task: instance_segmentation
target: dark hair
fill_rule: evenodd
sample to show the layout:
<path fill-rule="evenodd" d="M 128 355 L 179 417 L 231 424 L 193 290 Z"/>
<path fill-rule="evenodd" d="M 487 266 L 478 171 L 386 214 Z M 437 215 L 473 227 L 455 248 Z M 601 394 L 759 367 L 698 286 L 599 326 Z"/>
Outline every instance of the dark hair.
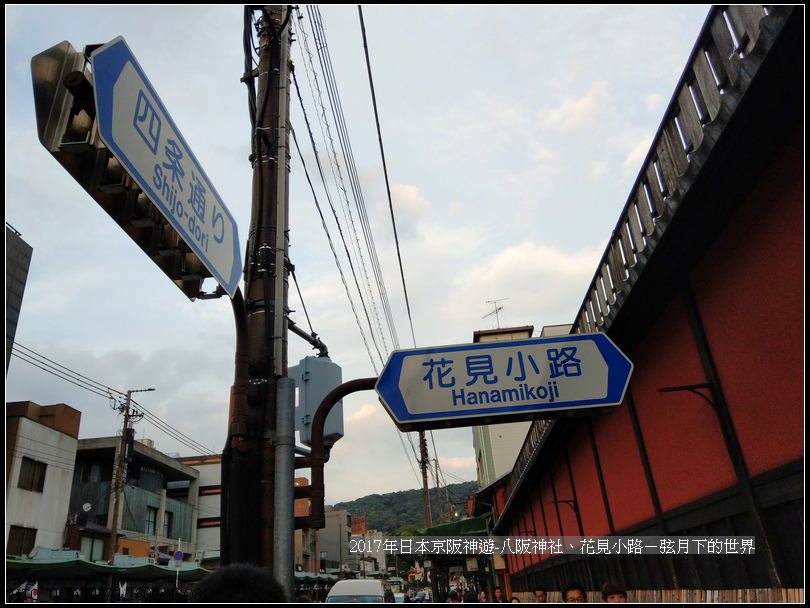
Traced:
<path fill-rule="evenodd" d="M 281 585 L 273 576 L 269 570 L 248 564 L 233 564 L 221 568 L 202 579 L 198 585 L 202 592 L 201 602 L 214 603 L 282 603 L 287 601 L 286 593 Z"/>
<path fill-rule="evenodd" d="M 475 591 L 475 590 L 470 589 L 464 596 L 464 603 L 477 603 L 478 601 L 478 595 Z"/>
<path fill-rule="evenodd" d="M 581 591 L 583 595 L 587 600 L 587 593 L 583 585 L 577 582 L 571 582 L 562 590 L 562 598 L 564 602 L 567 600 L 567 594 L 572 591 L 577 590 Z"/>
<path fill-rule="evenodd" d="M 603 601 L 607 600 L 608 597 L 612 595 L 621 595 L 627 598 L 627 592 L 624 586 L 614 580 L 608 580 L 603 586 L 601 592 Z"/>
<path fill-rule="evenodd" d="M 536 586 L 534 590 L 536 594 L 536 592 L 541 591 L 547 594 L 548 592 L 545 586 L 539 585 L 540 586 Z"/>

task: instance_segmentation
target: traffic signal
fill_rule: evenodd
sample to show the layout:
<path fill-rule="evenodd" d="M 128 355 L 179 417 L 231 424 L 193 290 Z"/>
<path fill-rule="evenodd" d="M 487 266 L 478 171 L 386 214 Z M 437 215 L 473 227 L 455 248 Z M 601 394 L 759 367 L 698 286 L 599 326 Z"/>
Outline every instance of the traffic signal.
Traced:
<path fill-rule="evenodd" d="M 203 280 L 213 275 L 100 139 L 97 125 L 92 73 L 89 60 L 92 52 L 101 45 L 89 46 L 79 53 L 65 41 L 33 57 L 31 64 L 39 141 L 110 216 L 191 300 L 206 295 L 202 291 Z"/>
<path fill-rule="evenodd" d="M 325 396 L 342 383 L 342 369 L 327 357 L 319 357 L 309 356 L 301 360 L 298 365 L 288 367 L 288 376 L 295 380 L 298 391 L 298 402 L 296 406 L 296 429 L 300 435 L 300 440 L 303 445 L 310 446 L 312 423 L 317 410 Z M 331 409 L 325 421 L 323 432 L 323 446 L 330 449 L 344 434 L 342 400 Z"/>

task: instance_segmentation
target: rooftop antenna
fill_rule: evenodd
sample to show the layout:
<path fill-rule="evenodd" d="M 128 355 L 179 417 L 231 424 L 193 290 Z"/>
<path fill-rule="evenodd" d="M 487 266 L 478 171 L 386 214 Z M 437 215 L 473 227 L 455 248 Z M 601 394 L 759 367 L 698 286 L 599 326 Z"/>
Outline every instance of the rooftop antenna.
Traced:
<path fill-rule="evenodd" d="M 510 298 L 502 298 L 495 300 L 489 300 L 485 302 L 489 303 L 494 305 L 494 310 L 491 312 L 483 316 L 482 319 L 492 316 L 494 314 L 496 317 L 496 323 L 497 329 L 500 329 L 499 319 L 498 312 L 502 310 L 504 306 L 498 306 L 497 303 L 505 300 Z"/>

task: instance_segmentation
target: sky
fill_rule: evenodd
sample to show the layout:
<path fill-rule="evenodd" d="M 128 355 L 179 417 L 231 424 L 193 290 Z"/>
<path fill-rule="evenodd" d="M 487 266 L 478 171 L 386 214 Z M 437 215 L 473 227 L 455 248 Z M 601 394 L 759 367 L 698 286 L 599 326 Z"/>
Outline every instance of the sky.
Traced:
<path fill-rule="evenodd" d="M 397 336 L 381 338 L 382 362 L 359 329 L 353 309 L 361 306 L 357 294 L 349 301 L 314 200 L 330 215 L 324 193 L 313 196 L 305 176 L 318 174 L 312 149 L 292 153 L 290 181 L 290 257 L 303 301 L 291 281 L 289 305 L 294 322 L 319 334 L 346 380 L 378 376 L 390 350 L 470 343 L 476 330 L 533 325 L 537 336 L 545 325 L 572 324 L 707 15 L 710 5 L 622 6 L 439 6 L 372 5 L 362 11 L 402 267 L 397 256 L 357 5 L 319 6 L 329 56 Z M 31 57 L 67 39 L 77 49 L 123 37 L 236 222 L 242 251 L 249 232 L 251 199 L 250 128 L 244 73 L 242 6 L 22 6 L 6 5 L 6 220 L 34 250 L 15 340 L 21 347 L 117 392 L 155 388 L 133 396 L 140 407 L 213 452 L 220 452 L 226 439 L 229 394 L 234 372 L 234 323 L 229 298 L 190 301 L 147 257 L 40 144 L 37 137 L 30 69 Z M 335 446 L 325 469 L 326 504 L 421 486 L 415 433 L 401 434 L 372 391 L 344 398 L 344 436 Z M 67 404 L 82 412 L 80 438 L 110 436 L 121 430 L 122 418 L 107 399 L 14 356 L 7 371 L 6 400 Z M 429 458 L 438 460 L 446 483 L 476 480 L 476 469 L 470 428 L 428 432 Z M 320 132 L 307 72 L 314 43 L 308 17 L 296 24 L 292 55 L 308 118 Z M 186 456 L 199 454 L 144 419 L 135 426 L 138 438 L 153 439 L 158 450 Z M 306 125 L 294 90 L 290 120 L 302 146 L 307 142 Z M 307 343 L 290 333 L 289 363 L 316 354 Z M 330 226 L 329 235 L 341 250 L 339 228 Z"/>

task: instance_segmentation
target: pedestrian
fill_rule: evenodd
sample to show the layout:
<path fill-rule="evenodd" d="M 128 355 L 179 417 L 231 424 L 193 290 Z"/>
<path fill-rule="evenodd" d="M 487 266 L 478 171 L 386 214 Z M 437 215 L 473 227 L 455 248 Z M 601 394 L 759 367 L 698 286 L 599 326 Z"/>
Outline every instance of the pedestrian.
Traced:
<path fill-rule="evenodd" d="M 608 580 L 603 586 L 601 591 L 602 595 L 602 599 L 604 603 L 627 603 L 627 592 L 623 585 L 614 580 Z"/>
<path fill-rule="evenodd" d="M 477 603 L 479 600 L 478 596 L 474 590 L 470 589 L 465 593 L 464 598 L 464 603 Z"/>
<path fill-rule="evenodd" d="M 547 589 L 543 586 L 537 586 L 534 591 L 535 597 L 535 601 L 538 603 L 547 603 Z"/>
<path fill-rule="evenodd" d="M 496 586 L 494 590 L 494 598 L 493 602 L 496 603 L 507 603 L 506 599 L 503 596 L 503 592 L 501 587 L 500 586 Z"/>
<path fill-rule="evenodd" d="M 481 603 L 490 603 L 487 598 L 487 592 L 483 590 L 479 593 L 478 598 L 478 602 Z"/>
<path fill-rule="evenodd" d="M 510 598 L 510 603 L 521 603 L 518 597 L 516 596 L 512 596 L 511 600 Z"/>
<path fill-rule="evenodd" d="M 582 603 L 587 602 L 587 594 L 584 588 L 584 586 L 577 582 L 570 582 L 565 588 L 562 593 L 563 601 L 567 603 Z"/>

